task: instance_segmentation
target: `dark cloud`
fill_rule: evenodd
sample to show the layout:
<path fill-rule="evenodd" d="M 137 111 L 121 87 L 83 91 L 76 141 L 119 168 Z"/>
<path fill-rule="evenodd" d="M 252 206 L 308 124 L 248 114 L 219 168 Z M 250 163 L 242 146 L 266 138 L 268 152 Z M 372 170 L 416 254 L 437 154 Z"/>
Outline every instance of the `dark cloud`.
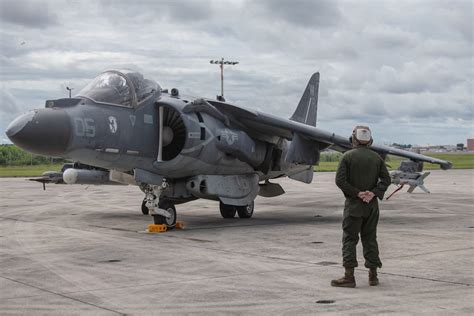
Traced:
<path fill-rule="evenodd" d="M 48 4 L 42 1 L 26 0 L 2 0 L 0 3 L 0 20 L 6 22 L 31 28 L 45 28 L 54 25 L 58 23 L 57 15 L 51 11 Z"/>

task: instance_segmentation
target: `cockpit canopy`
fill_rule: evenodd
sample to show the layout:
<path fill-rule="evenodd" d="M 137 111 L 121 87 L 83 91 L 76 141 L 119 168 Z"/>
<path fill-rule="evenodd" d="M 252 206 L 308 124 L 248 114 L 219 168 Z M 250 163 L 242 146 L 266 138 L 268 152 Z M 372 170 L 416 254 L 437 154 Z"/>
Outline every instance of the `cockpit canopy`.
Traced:
<path fill-rule="evenodd" d="M 142 74 L 131 70 L 110 70 L 104 72 L 98 76 L 90 83 L 80 91 L 77 95 L 91 99 L 96 102 L 106 103 L 136 108 L 141 103 L 151 97 L 154 96 L 158 97 L 161 91 L 160 86 L 154 81 L 149 79 L 145 79 Z"/>

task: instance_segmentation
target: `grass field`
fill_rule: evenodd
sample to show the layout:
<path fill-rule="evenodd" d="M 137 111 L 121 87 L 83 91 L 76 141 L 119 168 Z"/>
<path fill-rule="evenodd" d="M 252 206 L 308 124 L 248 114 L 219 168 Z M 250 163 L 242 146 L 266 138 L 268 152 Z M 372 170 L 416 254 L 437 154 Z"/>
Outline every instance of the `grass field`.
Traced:
<path fill-rule="evenodd" d="M 0 177 L 28 177 L 39 176 L 46 171 L 59 171 L 63 164 L 46 164 L 48 165 L 22 166 L 0 167 Z M 426 154 L 439 159 L 447 160 L 453 163 L 453 169 L 474 169 L 474 154 L 461 153 L 441 154 L 435 153 L 437 154 Z M 314 170 L 322 172 L 331 171 L 336 171 L 338 163 L 338 161 L 321 161 L 319 166 L 315 166 Z M 395 156 L 389 156 L 387 163 L 390 170 L 397 169 L 403 159 Z M 428 170 L 435 169 L 439 169 L 439 165 L 426 163 L 425 162 L 424 169 Z"/>
<path fill-rule="evenodd" d="M 453 164 L 453 169 L 474 169 L 474 154 L 462 153 L 442 153 L 426 153 L 425 155 L 436 158 L 449 161 Z M 315 167 L 315 171 L 336 171 L 338 163 L 336 160 L 332 162 L 320 162 L 320 165 Z M 400 162 L 405 159 L 403 158 L 389 155 L 387 162 L 387 165 L 390 171 L 396 169 L 400 166 Z M 425 163 L 424 166 L 424 170 L 428 170 L 439 169 L 439 165 L 435 164 Z"/>
<path fill-rule="evenodd" d="M 63 164 L 48 164 L 46 165 L 37 165 L 29 166 L 31 165 L 24 166 L 20 166 L 0 167 L 0 177 L 31 177 L 40 176 L 43 172 L 48 171 L 60 171 Z"/>

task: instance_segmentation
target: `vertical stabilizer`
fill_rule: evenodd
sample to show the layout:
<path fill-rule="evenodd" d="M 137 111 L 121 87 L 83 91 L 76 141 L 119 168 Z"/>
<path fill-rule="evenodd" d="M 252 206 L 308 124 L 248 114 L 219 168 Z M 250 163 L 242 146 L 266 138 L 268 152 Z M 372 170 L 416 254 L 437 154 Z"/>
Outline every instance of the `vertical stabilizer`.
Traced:
<path fill-rule="evenodd" d="M 297 108 L 294 113 L 290 119 L 294 121 L 302 123 L 313 126 L 316 126 L 317 112 L 318 99 L 319 85 L 319 80 L 320 76 L 319 72 L 313 74 L 309 81 Z"/>

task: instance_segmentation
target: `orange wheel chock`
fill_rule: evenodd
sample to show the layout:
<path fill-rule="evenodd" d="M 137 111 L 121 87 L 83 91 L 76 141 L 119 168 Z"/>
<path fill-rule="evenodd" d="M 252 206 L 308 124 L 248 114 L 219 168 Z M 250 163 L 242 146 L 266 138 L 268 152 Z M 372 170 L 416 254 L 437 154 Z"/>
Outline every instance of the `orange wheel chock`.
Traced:
<path fill-rule="evenodd" d="M 148 226 L 148 232 L 151 233 L 157 233 L 166 232 L 167 230 L 167 226 L 163 224 L 151 224 L 149 225 Z"/>

